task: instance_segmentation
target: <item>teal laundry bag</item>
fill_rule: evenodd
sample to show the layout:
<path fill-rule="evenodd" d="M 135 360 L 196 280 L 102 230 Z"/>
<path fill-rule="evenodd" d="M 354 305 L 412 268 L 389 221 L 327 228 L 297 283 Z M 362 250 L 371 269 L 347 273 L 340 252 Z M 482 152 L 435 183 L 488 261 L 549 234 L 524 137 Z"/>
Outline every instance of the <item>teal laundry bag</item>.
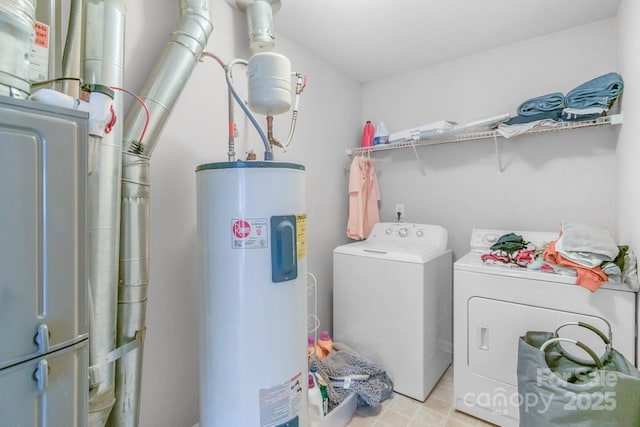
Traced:
<path fill-rule="evenodd" d="M 603 356 L 599 357 L 589 348 L 581 342 L 558 336 L 558 329 L 554 332 L 529 331 L 519 339 L 517 371 L 520 427 L 562 426 L 585 427 L 640 427 L 640 372 L 620 353 L 611 346 L 611 342 L 603 333 L 592 326 L 580 322 L 571 324 L 586 327 L 599 335 L 608 346 Z M 593 360 L 584 360 L 576 358 L 564 350 L 560 343 L 568 341 L 586 351 Z"/>

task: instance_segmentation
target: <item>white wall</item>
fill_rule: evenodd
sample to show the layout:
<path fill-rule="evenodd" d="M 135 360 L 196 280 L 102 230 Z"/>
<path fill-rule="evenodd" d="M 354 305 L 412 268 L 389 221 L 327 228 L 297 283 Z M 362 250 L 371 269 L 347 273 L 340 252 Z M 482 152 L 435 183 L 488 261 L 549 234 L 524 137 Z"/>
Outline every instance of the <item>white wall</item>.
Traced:
<path fill-rule="evenodd" d="M 147 315 L 147 331 L 144 356 L 140 425 L 151 427 L 192 426 L 198 419 L 199 398 L 198 339 L 199 293 L 197 285 L 196 252 L 195 169 L 197 165 L 214 161 L 226 161 L 227 91 L 223 70 L 212 60 L 208 59 L 196 67 L 166 125 L 151 159 L 151 265 Z M 307 169 L 308 193 L 308 269 L 319 278 L 319 314 L 324 326 L 330 327 L 331 250 L 345 240 L 343 227 L 346 214 L 346 184 L 343 166 L 346 141 L 357 139 L 360 131 L 361 101 L 361 86 L 290 41 L 277 37 L 276 50 L 291 59 L 293 70 L 308 74 L 308 86 L 301 98 L 295 141 L 287 153 L 275 152 L 277 160 L 304 164 Z M 127 19 L 126 70 L 125 82 L 128 89 L 138 92 L 178 19 L 178 2 L 173 0 L 129 2 Z M 221 0 L 210 1 L 214 27 L 207 49 L 227 62 L 234 58 L 249 58 L 245 15 Z M 240 134 L 237 151 L 243 159 L 248 149 L 254 149 L 261 157 L 264 150 L 255 131 L 242 116 L 241 108 L 235 108 Z M 276 117 L 276 137 L 285 141 L 289 128 L 289 114 Z M 242 84 L 244 70 L 239 66 L 233 73 L 241 93 L 246 93 Z M 277 31 L 277 14 L 273 24 Z"/>
<path fill-rule="evenodd" d="M 640 157 L 640 144 L 637 143 L 640 134 L 640 58 L 637 48 L 640 42 L 640 3 L 633 0 L 622 0 L 618 13 L 618 46 L 619 66 L 625 82 L 625 89 L 623 100 L 625 123 L 621 129 L 617 148 L 616 199 L 616 210 L 618 218 L 618 234 L 624 238 L 625 243 L 631 245 L 637 255 L 640 249 L 640 200 L 638 186 L 640 179 L 640 169 L 637 164 Z"/>
<path fill-rule="evenodd" d="M 381 212 L 383 221 L 393 221 L 395 203 L 405 203 L 406 221 L 441 224 L 449 231 L 450 243 L 456 259 L 468 251 L 471 228 L 503 228 L 509 230 L 537 230 L 558 231 L 562 221 L 579 221 L 616 231 L 614 200 L 616 180 L 616 127 L 597 128 L 500 140 L 504 165 L 502 174 L 498 169 L 493 140 L 479 140 L 419 148 L 418 152 L 426 167 L 426 178 L 421 176 L 417 162 L 411 150 L 376 153 L 381 162 L 378 168 L 382 199 Z M 465 123 L 506 113 L 515 114 L 518 105 L 526 99 L 557 91 L 565 93 L 582 83 L 607 72 L 616 71 L 616 19 L 610 19 L 480 53 L 364 85 L 362 120 L 383 121 L 392 132 L 442 120 Z"/>

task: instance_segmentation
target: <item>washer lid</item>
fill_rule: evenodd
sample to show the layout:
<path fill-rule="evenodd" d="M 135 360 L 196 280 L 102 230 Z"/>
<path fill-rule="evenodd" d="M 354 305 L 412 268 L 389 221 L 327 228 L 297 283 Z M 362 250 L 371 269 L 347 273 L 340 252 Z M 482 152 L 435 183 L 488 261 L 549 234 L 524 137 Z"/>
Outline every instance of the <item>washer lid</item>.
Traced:
<path fill-rule="evenodd" d="M 394 248 L 374 247 L 367 240 L 335 247 L 334 254 L 373 258 L 382 260 L 402 262 L 423 264 L 448 251 L 444 251 L 439 248 L 426 248 L 419 251 L 411 248 Z"/>

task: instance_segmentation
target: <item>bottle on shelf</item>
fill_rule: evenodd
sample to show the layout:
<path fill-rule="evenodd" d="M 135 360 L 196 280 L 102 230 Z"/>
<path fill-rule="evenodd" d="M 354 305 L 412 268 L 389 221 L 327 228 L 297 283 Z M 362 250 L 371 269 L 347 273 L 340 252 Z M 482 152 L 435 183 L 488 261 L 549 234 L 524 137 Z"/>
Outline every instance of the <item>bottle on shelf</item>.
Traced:
<path fill-rule="evenodd" d="M 317 386 L 316 381 L 315 370 L 314 372 L 315 366 L 312 366 L 311 370 L 308 375 L 308 402 L 309 414 L 312 419 L 320 419 L 324 416 L 323 401 L 323 397 L 319 386 Z"/>
<path fill-rule="evenodd" d="M 374 127 L 371 121 L 367 121 L 364 126 L 362 138 L 362 142 L 361 146 L 364 147 L 371 147 L 373 144 L 374 133 L 375 133 Z"/>
<path fill-rule="evenodd" d="M 320 359 L 325 357 L 326 355 L 323 349 L 321 349 L 317 344 L 316 346 L 315 340 L 313 336 L 309 336 L 308 339 L 308 349 L 307 347 L 308 360 L 310 363 L 311 359 L 311 355 L 315 353 L 316 357 Z"/>
<path fill-rule="evenodd" d="M 323 330 L 319 339 L 318 339 L 316 347 L 322 351 L 323 355 L 321 358 L 326 357 L 333 349 L 333 342 L 328 331 L 327 330 Z"/>
<path fill-rule="evenodd" d="M 382 144 L 386 144 L 389 143 L 390 132 L 389 131 L 386 127 L 384 123 L 385 122 L 380 122 L 376 128 L 374 135 L 373 142 L 374 145 Z"/>
<path fill-rule="evenodd" d="M 328 405 L 328 399 L 327 384 L 318 371 L 316 367 L 312 365 L 311 370 L 315 378 L 316 384 L 319 389 L 321 393 L 322 399 L 322 405 L 323 413 L 325 416 L 329 412 Z"/>

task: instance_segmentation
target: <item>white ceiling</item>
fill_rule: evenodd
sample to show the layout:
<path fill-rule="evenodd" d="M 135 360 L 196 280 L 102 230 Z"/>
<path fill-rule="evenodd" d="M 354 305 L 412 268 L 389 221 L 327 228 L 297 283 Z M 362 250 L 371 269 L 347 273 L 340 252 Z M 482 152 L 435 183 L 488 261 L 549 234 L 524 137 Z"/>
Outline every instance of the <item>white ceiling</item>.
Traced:
<path fill-rule="evenodd" d="M 615 16 L 621 0 L 281 0 L 281 9 L 274 14 L 273 27 L 276 34 L 280 34 L 300 45 L 359 81 L 365 82 L 421 68 L 451 59 Z"/>

